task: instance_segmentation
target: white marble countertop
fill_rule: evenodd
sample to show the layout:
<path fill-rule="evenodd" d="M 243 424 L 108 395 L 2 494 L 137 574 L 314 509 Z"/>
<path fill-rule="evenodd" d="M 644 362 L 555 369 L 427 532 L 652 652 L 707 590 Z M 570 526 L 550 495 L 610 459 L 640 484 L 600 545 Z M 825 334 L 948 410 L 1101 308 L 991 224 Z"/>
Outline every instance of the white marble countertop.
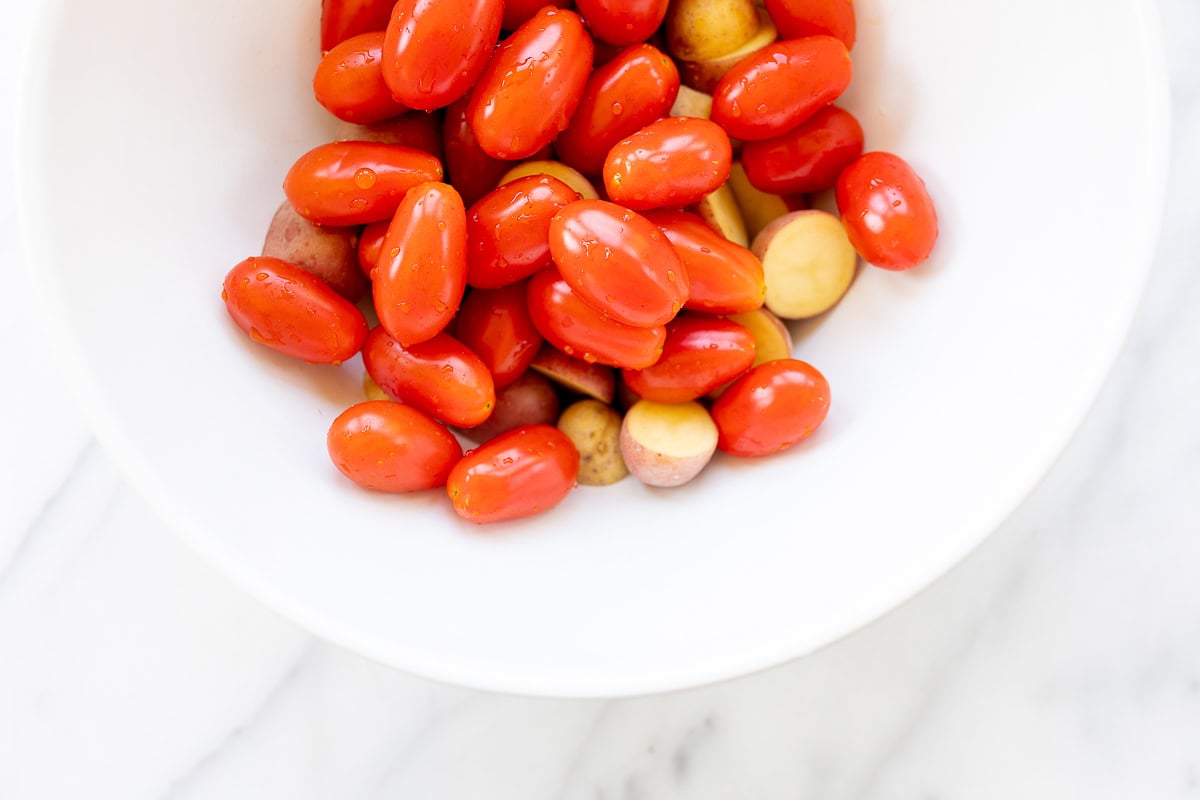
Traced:
<path fill-rule="evenodd" d="M 673 695 L 612 702 L 539 701 L 480 694 L 398 674 L 315 639 L 256 603 L 183 546 L 119 474 L 94 439 L 42 343 L 44 324 L 30 305 L 12 191 L 0 195 L 0 257 L 9 301 L 0 317 L 0 340 L 7 377 L 0 408 L 0 799 L 54 798 L 452 798 L 456 800 L 823 798 L 938 800 L 1200 797 L 1200 385 L 1200 221 L 1194 185 L 1200 180 L 1200 5 L 1194 0 L 1161 0 L 1172 80 L 1174 154 L 1165 225 L 1155 269 L 1131 336 L 1091 416 L 1042 485 L 985 545 L 934 586 L 865 630 L 807 659 L 732 683 Z M 35 4 L 16 3 L 0 33 L 6 79 L 0 89 L 0 149 L 11 154 L 18 64 Z M 4 159 L 0 185 L 13 186 L 13 162 Z M 1137 198 L 1095 198 L 1096 202 L 1137 202 Z"/>

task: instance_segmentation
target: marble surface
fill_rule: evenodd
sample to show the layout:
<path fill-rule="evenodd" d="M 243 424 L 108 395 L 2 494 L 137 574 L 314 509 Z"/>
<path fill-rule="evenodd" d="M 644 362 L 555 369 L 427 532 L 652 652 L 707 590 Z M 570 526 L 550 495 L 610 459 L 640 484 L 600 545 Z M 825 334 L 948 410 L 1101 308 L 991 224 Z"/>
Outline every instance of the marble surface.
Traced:
<path fill-rule="evenodd" d="M 1195 408 L 1200 392 L 1200 224 L 1194 187 L 1200 176 L 1200 5 L 1194 0 L 1161 0 L 1172 79 L 1174 163 L 1164 230 L 1154 271 L 1132 333 L 1096 406 L 1067 451 L 1027 502 L 964 564 L 884 619 L 807 659 L 722 685 L 664 696 L 605 702 L 542 701 L 481 694 L 399 674 L 321 642 L 257 604 L 183 546 L 120 475 L 95 441 L 45 347 L 43 323 L 30 305 L 12 192 L 0 194 L 0 260 L 10 301 L 0 319 L 0 346 L 7 374 L 0 404 L 0 798 L 297 798 L 563 799 L 854 798 L 858 800 L 981 800 L 989 798 L 1200 798 L 1200 429 Z M 16 4 L 0 34 L 0 57 L 12 75 L 29 28 L 33 4 Z M 12 153 L 16 83 L 0 85 L 0 151 Z M 0 162 L 0 186 L 13 185 L 13 159 Z M 1093 198 L 1094 202 L 1136 203 L 1138 198 Z"/>

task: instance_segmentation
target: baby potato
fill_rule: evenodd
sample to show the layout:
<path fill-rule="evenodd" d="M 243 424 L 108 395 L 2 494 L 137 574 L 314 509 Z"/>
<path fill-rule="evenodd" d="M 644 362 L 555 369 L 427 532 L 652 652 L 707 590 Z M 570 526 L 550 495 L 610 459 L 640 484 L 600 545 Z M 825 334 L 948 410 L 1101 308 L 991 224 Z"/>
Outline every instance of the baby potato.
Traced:
<path fill-rule="evenodd" d="M 583 399 L 569 406 L 558 419 L 557 427 L 574 443 L 580 454 L 580 466 L 577 480 L 580 484 L 598 486 L 610 485 L 624 478 L 629 472 L 622 457 L 619 444 L 622 419 L 621 414 L 612 407 L 593 399 Z"/>
<path fill-rule="evenodd" d="M 749 248 L 749 238 L 741 210 L 737 203 L 736 197 L 727 182 L 700 200 L 695 206 L 696 213 L 711 227 L 727 239 L 742 247 Z"/>
<path fill-rule="evenodd" d="M 522 177 L 530 175 L 548 175 L 561 181 L 579 194 L 582 199 L 599 199 L 599 194 L 587 177 L 577 170 L 562 162 L 550 160 L 531 160 L 522 162 L 508 170 L 498 181 L 497 186 L 501 186 Z"/>
<path fill-rule="evenodd" d="M 665 17 L 668 50 L 675 58 L 685 61 L 703 61 L 715 59 L 735 51 L 753 37 L 759 28 L 759 16 L 754 0 L 673 0 Z"/>
<path fill-rule="evenodd" d="M 804 209 L 803 198 L 799 196 L 787 197 L 762 191 L 751 184 L 740 161 L 735 161 L 731 167 L 730 177 L 726 184 L 734 194 L 742 215 L 748 235 L 752 241 L 769 223 L 791 211 Z M 836 211 L 836 202 L 831 206 Z"/>
<path fill-rule="evenodd" d="M 515 428 L 528 425 L 543 424 L 552 425 L 558 416 L 559 402 L 556 391 L 547 379 L 536 373 L 526 371 L 512 383 L 497 390 L 494 409 L 490 417 L 478 426 L 460 429 L 464 435 L 479 443 L 484 443 Z"/>
<path fill-rule="evenodd" d="M 778 34 L 776 26 L 767 12 L 761 8 L 756 10 L 758 15 L 757 30 L 746 40 L 732 51 L 702 60 L 685 60 L 680 62 L 679 67 L 683 84 L 693 89 L 711 95 L 720 79 L 739 61 L 776 41 Z"/>
<path fill-rule="evenodd" d="M 788 213 L 767 225 L 754 239 L 752 250 L 762 261 L 767 288 L 765 306 L 784 319 L 800 319 L 814 316 L 827 310 L 838 302 L 852 283 L 857 263 L 857 255 L 839 218 L 824 211 L 806 210 Z"/>
<path fill-rule="evenodd" d="M 706 119 L 710 118 L 713 99 L 711 94 L 696 90 L 685 85 L 681 85 L 677 94 L 676 99 L 669 112 L 669 116 L 688 116 Z"/>
<path fill-rule="evenodd" d="M 717 447 L 718 429 L 705 407 L 694 401 L 676 404 L 665 404 L 640 399 L 626 413 L 620 432 L 620 452 L 631 474 L 647 485 L 659 487 L 672 487 L 684 484 L 696 477 L 710 461 Z"/>
<path fill-rule="evenodd" d="M 316 276 L 345 298 L 354 301 L 364 294 L 369 282 L 359 266 L 357 254 L 358 228 L 352 227 L 318 226 L 298 214 L 286 199 L 280 206 L 272 219 L 265 238 L 262 255 L 277 258 L 295 265 Z"/>

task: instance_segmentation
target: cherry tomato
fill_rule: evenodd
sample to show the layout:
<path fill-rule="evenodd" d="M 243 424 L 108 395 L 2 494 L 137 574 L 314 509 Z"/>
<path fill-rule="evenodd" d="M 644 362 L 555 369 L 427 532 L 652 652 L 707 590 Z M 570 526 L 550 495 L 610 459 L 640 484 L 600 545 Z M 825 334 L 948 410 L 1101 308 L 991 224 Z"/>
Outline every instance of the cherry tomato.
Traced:
<path fill-rule="evenodd" d="M 375 123 L 357 125 L 349 134 L 336 137 L 341 140 L 356 140 L 401 145 L 426 152 L 441 161 L 443 157 L 441 115 L 433 113 L 406 113 L 398 117 Z"/>
<path fill-rule="evenodd" d="M 501 28 L 506 31 L 514 31 L 522 24 L 531 18 L 546 5 L 552 5 L 559 8 L 569 8 L 572 0 L 520 0 L 505 0 Z"/>
<path fill-rule="evenodd" d="M 527 295 L 528 310 L 535 326 L 545 339 L 564 353 L 581 358 L 588 362 L 605 364 L 621 368 L 641 369 L 654 363 L 661 353 L 665 337 L 665 326 L 637 327 L 621 323 L 597 311 L 574 294 L 568 284 L 555 269 L 546 269 L 534 275 L 528 284 Z"/>
<path fill-rule="evenodd" d="M 588 79 L 581 101 L 567 127 L 555 141 L 555 151 L 561 161 L 588 175 L 601 175 L 607 152 L 621 140 L 667 114 L 676 98 L 680 83 L 679 73 L 673 61 L 658 49 L 648 44 L 638 44 L 621 51 L 614 59 L 596 69 Z"/>
<path fill-rule="evenodd" d="M 387 24 L 394 0 L 322 0 L 320 45 L 322 52 L 327 52 L 343 41 L 358 34 L 384 30 Z"/>
<path fill-rule="evenodd" d="M 357 255 L 359 264 L 363 272 L 368 278 L 372 278 L 380 256 L 391 220 L 382 220 L 366 225 L 362 230 L 357 248 Z"/>
<path fill-rule="evenodd" d="M 317 224 L 342 226 L 364 224 L 391 217 L 407 191 L 418 184 L 442 179 L 442 169 L 439 161 L 426 153 L 404 146 L 355 141 L 325 143 L 302 155 L 288 172 L 283 185 L 285 194 L 298 213 Z"/>
<path fill-rule="evenodd" d="M 842 170 L 861 155 L 863 150 L 863 129 L 851 113 L 836 106 L 827 106 L 796 127 L 778 137 L 745 143 L 742 153 L 742 162 L 748 179 L 752 185 L 762 191 L 775 194 L 816 193 L 833 187 Z"/>
<path fill-rule="evenodd" d="M 466 222 L 462 199 L 449 184 L 431 182 L 414 187 L 405 196 L 390 224 L 376 268 L 372 275 L 374 306 L 382 326 L 404 347 L 428 340 L 445 329 L 457 312 L 466 286 Z"/>
<path fill-rule="evenodd" d="M 451 471 L 447 483 L 447 492 L 458 515 L 474 523 L 487 523 L 521 518 L 549 510 L 563 500 L 576 484 L 580 457 L 578 451 L 568 437 L 557 428 L 547 425 L 531 425 L 514 429 L 467 453 Z"/>
<path fill-rule="evenodd" d="M 566 126 L 579 101 L 592 66 L 593 44 L 578 15 L 573 12 L 553 7 L 544 7 L 503 42 L 498 48 L 472 91 L 467 113 L 470 126 L 481 148 L 495 158 L 516 159 L 528 157 L 550 143 Z"/>
<path fill-rule="evenodd" d="M 865 154 L 845 169 L 837 181 L 836 192 L 837 205 L 851 242 L 858 253 L 869 263 L 890 270 L 905 270 L 917 266 L 928 258 L 937 240 L 938 222 L 935 207 L 923 181 L 906 161 L 891 153 L 877 151 Z"/>
<path fill-rule="evenodd" d="M 728 319 L 687 314 L 677 318 L 667 325 L 667 335 L 662 354 L 655 364 L 640 370 L 623 370 L 622 377 L 629 389 L 641 398 L 662 403 L 680 403 L 696 399 L 721 386 L 751 368 L 755 357 L 755 339 L 746 328 Z"/>
<path fill-rule="evenodd" d="M 851 61 L 846 47 L 838 40 L 828 36 L 812 36 L 807 38 L 779 41 L 762 49 L 740 61 L 723 76 L 714 90 L 711 119 L 725 129 L 729 136 L 748 141 L 765 139 L 784 134 L 836 99 L 849 85 L 852 75 Z"/>
<path fill-rule="evenodd" d="M 729 177 L 732 161 L 732 150 L 729 138 L 721 127 L 708 120 L 692 117 L 667 117 L 650 124 L 613 146 L 608 152 L 603 169 L 604 183 L 610 200 L 635 210 L 663 207 L 682 207 L 696 202 L 722 185 Z"/>
<path fill-rule="evenodd" d="M 463 301 L 456 322 L 456 337 L 479 356 L 492 374 L 495 386 L 499 389 L 512 383 L 527 369 L 537 355 L 543 341 L 528 313 L 525 283 L 516 283 L 497 289 L 487 290 L 473 289 Z"/>
<path fill-rule="evenodd" d="M 327 53 L 318 64 L 313 80 L 314 98 L 335 117 L 353 123 L 372 123 L 396 117 L 408 108 L 395 100 L 383 80 L 381 68 L 381 56 L 383 37 L 381 31 L 357 35 L 342 42 Z"/>
<path fill-rule="evenodd" d="M 387 26 L 383 49 L 382 76 L 395 98 L 409 107 L 428 111 L 446 106 L 465 94 L 480 76 L 498 40 L 504 0 L 397 0 Z"/>
<path fill-rule="evenodd" d="M 848 51 L 853 47 L 856 37 L 856 17 L 852 0 L 765 0 L 765 6 L 776 25 L 781 39 L 796 39 L 816 35 L 829 35 L 842 41 Z"/>
<path fill-rule="evenodd" d="M 340 364 L 360 350 L 367 335 L 367 323 L 362 313 L 351 303 L 313 275 L 297 266 L 273 257 L 251 257 L 239 263 L 227 275 L 223 283 L 222 298 L 231 317 L 254 341 L 280 352 L 313 363 Z"/>
<path fill-rule="evenodd" d="M 397 493 L 444 487 L 451 469 L 462 457 L 462 446 L 444 426 L 414 407 L 391 401 L 365 401 L 350 407 L 335 419 L 327 434 L 327 448 L 334 465 L 349 479 L 368 489 Z"/>
<path fill-rule="evenodd" d="M 488 193 L 468 210 L 467 222 L 468 258 L 467 283 L 478 288 L 496 288 L 519 281 L 551 264 L 549 233 L 552 219 L 562 209 L 579 198 L 579 194 L 557 178 L 540 174 L 517 178 Z"/>
<path fill-rule="evenodd" d="M 579 200 L 563 208 L 551 221 L 549 233 L 550 252 L 558 271 L 579 298 L 599 312 L 628 325 L 648 327 L 664 324 L 677 314 L 689 297 L 688 275 L 674 249 L 658 227 L 642 216 L 616 204 L 600 200 Z"/>
<path fill-rule="evenodd" d="M 496 187 L 499 181 L 512 166 L 512 162 L 492 157 L 483 151 L 469 125 L 467 115 L 469 95 L 452 104 L 446 110 L 446 116 L 443 128 L 443 143 L 447 171 L 450 181 L 460 193 L 465 203 L 470 206 Z"/>
<path fill-rule="evenodd" d="M 363 346 L 363 363 L 369 375 L 388 396 L 413 406 L 448 424 L 468 427 L 480 424 L 492 413 L 495 400 L 495 391 L 491 375 L 481 360 L 470 349 L 444 332 L 425 342 L 404 348 L 380 326 L 372 329 Z"/>
<path fill-rule="evenodd" d="M 730 385 L 712 406 L 712 417 L 719 430 L 718 448 L 735 456 L 758 456 L 770 454 L 791 446 L 805 438 L 820 426 L 827 415 L 830 402 L 829 384 L 821 373 L 806 362 L 788 358 L 767 362 L 755 367 Z"/>
<path fill-rule="evenodd" d="M 594 37 L 613 45 L 624 46 L 642 42 L 652 36 L 664 20 L 669 0 L 576 0 L 576 7 Z"/>
<path fill-rule="evenodd" d="M 755 310 L 763 305 L 766 289 L 762 263 L 751 251 L 725 238 L 710 227 L 704 220 L 692 213 L 659 209 L 644 212 L 645 217 L 660 228 L 679 256 L 689 280 L 689 297 L 683 308 L 715 314 L 735 314 Z"/>

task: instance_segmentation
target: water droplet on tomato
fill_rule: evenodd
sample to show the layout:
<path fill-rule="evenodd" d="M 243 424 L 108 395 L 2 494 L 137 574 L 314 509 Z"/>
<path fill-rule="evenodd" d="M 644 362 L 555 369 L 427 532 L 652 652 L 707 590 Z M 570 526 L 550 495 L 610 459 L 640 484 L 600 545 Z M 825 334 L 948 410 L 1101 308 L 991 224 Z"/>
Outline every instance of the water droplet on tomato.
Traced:
<path fill-rule="evenodd" d="M 258 272 L 255 277 L 257 281 L 264 281 L 269 278 L 269 274 L 265 272 Z"/>
<path fill-rule="evenodd" d="M 611 111 L 614 116 L 619 116 L 622 114 L 623 110 L 622 104 L 619 102 L 613 102 L 611 107 Z"/>
<path fill-rule="evenodd" d="M 370 189 L 376 184 L 377 178 L 376 173 L 372 170 L 368 168 L 361 168 L 355 174 L 353 179 L 356 186 L 361 189 Z"/>
<path fill-rule="evenodd" d="M 447 226 L 445 221 L 439 221 L 437 224 L 437 229 L 440 231 L 446 231 Z"/>

